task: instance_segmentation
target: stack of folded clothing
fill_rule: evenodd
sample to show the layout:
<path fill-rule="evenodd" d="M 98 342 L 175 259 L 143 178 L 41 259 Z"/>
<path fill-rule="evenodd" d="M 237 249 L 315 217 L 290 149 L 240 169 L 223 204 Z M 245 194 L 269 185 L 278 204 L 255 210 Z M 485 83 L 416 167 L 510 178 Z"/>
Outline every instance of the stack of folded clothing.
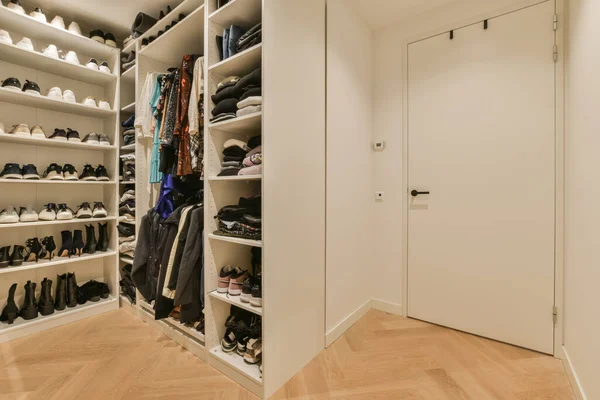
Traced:
<path fill-rule="evenodd" d="M 210 97 L 215 105 L 212 111 L 213 118 L 209 122 L 215 123 L 242 116 L 262 111 L 262 93 L 261 89 L 262 81 L 262 72 L 260 67 L 241 78 L 234 76 L 228 77 L 218 83 L 216 93 Z"/>
<path fill-rule="evenodd" d="M 262 24 L 258 23 L 247 31 L 239 26 L 233 25 L 224 29 L 223 36 L 217 36 L 216 38 L 217 46 L 219 51 L 220 59 L 224 60 L 234 55 L 260 43 L 262 39 Z"/>
<path fill-rule="evenodd" d="M 136 61 L 136 55 L 135 51 L 130 52 L 132 53 L 123 53 L 121 56 L 121 60 L 122 64 L 121 69 L 121 73 L 123 73 L 135 65 Z"/>
<path fill-rule="evenodd" d="M 132 261 L 135 253 L 136 242 L 135 231 L 135 226 L 131 224 L 120 223 L 118 226 L 119 238 L 119 249 L 121 256 L 125 258 L 130 257 Z"/>
<path fill-rule="evenodd" d="M 258 175 L 262 174 L 262 155 L 261 136 L 255 136 L 248 141 L 248 143 L 235 139 L 231 139 L 225 142 L 224 146 L 223 155 L 222 169 L 218 176 L 254 175 Z"/>
<path fill-rule="evenodd" d="M 135 143 L 135 129 L 134 127 L 135 115 L 133 115 L 130 117 L 125 121 L 121 123 L 121 126 L 126 129 L 125 130 L 122 134 L 123 139 L 122 141 L 123 145 L 127 145 Z"/>
<path fill-rule="evenodd" d="M 119 213 L 119 222 L 125 222 L 133 224 L 135 223 L 135 188 L 127 188 L 120 200 Z M 131 184 L 127 186 L 132 186 Z"/>
<path fill-rule="evenodd" d="M 246 32 L 238 39 L 236 47 L 236 54 L 250 48 L 251 47 L 261 43 L 262 37 L 262 25 L 263 24 L 259 23 L 254 26 Z"/>
<path fill-rule="evenodd" d="M 135 181 L 135 154 L 125 154 L 120 156 L 121 171 L 120 180 L 123 182 L 131 182 Z"/>
<path fill-rule="evenodd" d="M 232 205 L 223 207 L 218 213 L 216 217 L 219 220 L 218 227 L 214 234 L 222 236 L 236 237 L 255 240 L 261 240 L 262 236 L 261 221 L 261 196 L 247 198 L 240 198 L 238 205 Z"/>

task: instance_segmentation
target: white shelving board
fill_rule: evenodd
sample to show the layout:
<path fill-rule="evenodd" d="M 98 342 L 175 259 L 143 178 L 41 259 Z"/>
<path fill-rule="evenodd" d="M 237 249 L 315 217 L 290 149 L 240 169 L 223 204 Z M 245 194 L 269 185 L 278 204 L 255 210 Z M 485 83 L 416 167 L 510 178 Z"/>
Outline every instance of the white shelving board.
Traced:
<path fill-rule="evenodd" d="M 258 365 L 247 364 L 241 356 L 235 352 L 225 353 L 219 345 L 211 349 L 210 354 L 222 362 L 233 368 L 238 372 L 255 382 L 257 384 L 262 385 L 262 376 Z"/>
<path fill-rule="evenodd" d="M 136 113 L 135 112 L 135 107 L 136 103 L 134 102 L 132 103 L 127 105 L 121 109 L 121 113 L 130 114 Z"/>
<path fill-rule="evenodd" d="M 209 67 L 209 72 L 223 77 L 227 77 L 236 74 L 240 76 L 246 75 L 261 66 L 262 54 L 262 43 L 261 43 L 215 64 Z"/>
<path fill-rule="evenodd" d="M 49 184 L 54 185 L 58 184 L 79 185 L 113 185 L 117 182 L 113 181 L 96 181 L 74 180 L 51 180 L 41 179 L 37 180 L 19 179 L 6 179 L 0 178 L 0 184 L 39 184 L 44 185 Z"/>
<path fill-rule="evenodd" d="M 37 262 L 26 262 L 19 266 L 10 266 L 6 268 L 0 268 L 0 274 L 3 274 L 17 272 L 33 269 L 38 269 L 51 267 L 55 266 L 89 261 L 91 260 L 109 257 L 116 255 L 115 251 L 110 249 L 106 252 L 97 252 L 93 254 L 84 254 L 80 256 L 64 257 L 56 257 L 51 260 L 40 260 Z"/>
<path fill-rule="evenodd" d="M 113 221 L 117 220 L 115 216 L 108 216 L 110 217 L 98 218 L 77 219 L 65 220 L 42 221 L 30 222 L 24 222 L 4 224 L 0 224 L 0 229 L 6 229 L 26 227 L 36 227 L 54 225 L 63 225 L 80 224 L 102 222 Z"/>
<path fill-rule="evenodd" d="M 210 297 L 233 305 L 251 312 L 260 316 L 262 316 L 262 307 L 251 306 L 251 304 L 242 302 L 240 296 L 232 296 L 225 293 L 219 293 L 215 291 L 209 293 Z"/>
<path fill-rule="evenodd" d="M 236 176 L 209 176 L 209 181 L 249 181 L 260 180 L 262 179 L 262 175 L 238 175 Z"/>
<path fill-rule="evenodd" d="M 262 0 L 231 0 L 230 2 L 215 11 L 209 15 L 209 21 L 217 24 L 221 26 L 239 25 L 243 28 L 249 29 L 261 20 L 262 4 Z"/>
<path fill-rule="evenodd" d="M 135 151 L 136 145 L 135 147 L 135 143 L 133 144 L 131 144 L 123 146 L 119 149 L 122 151 L 126 151 L 128 152 L 132 151 Z"/>
<path fill-rule="evenodd" d="M 65 141 L 32 137 L 21 136 L 8 133 L 0 133 L 0 142 L 14 143 L 28 145 L 37 145 L 47 147 L 66 148 L 95 151 L 113 151 L 117 149 L 117 146 L 113 144 L 109 145 L 90 144 L 78 141 Z M 50 132 L 46 132 L 46 136 L 50 136 Z"/>
<path fill-rule="evenodd" d="M 217 234 L 209 234 L 208 237 L 213 240 L 228 242 L 247 246 L 256 247 L 262 247 L 262 241 L 253 240 L 234 237 L 215 235 Z"/>
<path fill-rule="evenodd" d="M 247 134 L 255 134 L 256 132 L 260 132 L 262 119 L 262 112 L 258 112 L 260 113 L 256 113 L 212 124 L 209 124 L 209 128 L 212 130 L 216 130 L 228 132 L 232 133 Z"/>
<path fill-rule="evenodd" d="M 130 83 L 135 83 L 135 75 L 136 65 L 133 65 L 126 70 L 122 72 L 121 79 L 123 82 Z"/>

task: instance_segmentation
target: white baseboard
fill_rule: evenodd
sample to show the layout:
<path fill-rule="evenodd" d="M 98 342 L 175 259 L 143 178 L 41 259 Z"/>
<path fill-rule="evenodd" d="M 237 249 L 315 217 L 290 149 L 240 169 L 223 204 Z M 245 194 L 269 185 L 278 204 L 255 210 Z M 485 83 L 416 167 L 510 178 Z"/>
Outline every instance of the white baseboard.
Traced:
<path fill-rule="evenodd" d="M 328 347 L 336 341 L 340 337 L 353 325 L 368 312 L 371 308 L 371 300 L 369 300 L 349 315 L 342 321 L 336 326 L 329 331 L 326 335 L 326 347 Z"/>
<path fill-rule="evenodd" d="M 576 397 L 579 400 L 588 400 L 578 378 L 575 370 L 571 362 L 567 350 L 563 345 L 563 355 L 564 353 L 563 365 Z"/>
<path fill-rule="evenodd" d="M 377 299 L 371 299 L 371 307 L 384 312 L 393 314 L 398 315 L 403 315 L 402 311 L 402 307 L 401 305 Z"/>

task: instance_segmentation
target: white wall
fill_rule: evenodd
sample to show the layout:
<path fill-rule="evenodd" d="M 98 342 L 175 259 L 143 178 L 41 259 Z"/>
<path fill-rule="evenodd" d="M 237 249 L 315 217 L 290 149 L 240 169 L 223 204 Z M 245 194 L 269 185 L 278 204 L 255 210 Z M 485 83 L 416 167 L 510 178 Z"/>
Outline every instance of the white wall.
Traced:
<path fill-rule="evenodd" d="M 327 127 L 327 206 L 326 305 L 326 331 L 329 335 L 328 339 L 335 335 L 335 329 L 352 313 L 371 299 L 371 278 L 379 266 L 373 264 L 373 212 L 374 196 L 372 186 L 372 154 L 371 150 L 372 88 L 371 82 L 372 70 L 371 31 L 366 25 L 343 0 L 328 0 L 327 45 L 328 74 L 327 79 L 328 110 Z M 310 157 L 310 144 L 307 150 Z"/>
<path fill-rule="evenodd" d="M 598 369 L 600 354 L 600 289 L 600 255 L 598 248 L 600 233 L 600 134 L 600 80 L 598 76 L 600 57 L 598 50 L 600 43 L 600 3 L 596 0 L 569 0 L 568 10 L 566 97 L 566 217 L 565 286 L 564 346 L 572 367 L 588 399 L 600 399 L 600 383 Z"/>

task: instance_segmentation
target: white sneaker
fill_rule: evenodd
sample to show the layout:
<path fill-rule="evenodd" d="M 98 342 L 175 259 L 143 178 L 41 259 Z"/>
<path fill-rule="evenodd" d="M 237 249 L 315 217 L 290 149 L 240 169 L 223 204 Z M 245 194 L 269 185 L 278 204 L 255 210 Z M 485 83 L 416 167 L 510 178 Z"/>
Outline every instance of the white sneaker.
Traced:
<path fill-rule="evenodd" d="M 17 125 L 14 125 L 12 130 L 8 133 L 18 136 L 29 137 L 31 137 L 31 133 L 29 128 L 27 124 L 21 124 Z"/>
<path fill-rule="evenodd" d="M 10 10 L 20 14 L 26 15 L 26 13 L 23 7 L 18 0 L 12 0 L 7 4 L 7 8 L 10 9 Z"/>
<path fill-rule="evenodd" d="M 77 22 L 73 21 L 72 21 L 68 28 L 68 31 L 77 35 L 82 36 L 82 33 L 80 27 Z"/>
<path fill-rule="evenodd" d="M 111 71 L 109 67 L 107 62 L 105 61 L 104 61 L 100 64 L 99 69 L 102 72 L 109 73 L 110 75 Z"/>
<path fill-rule="evenodd" d="M 65 57 L 65 61 L 79 65 L 80 65 L 77 54 L 73 51 L 69 51 Z"/>
<path fill-rule="evenodd" d="M 65 30 L 65 24 L 63 18 L 59 16 L 55 16 L 53 20 L 51 21 L 51 25 L 55 27 L 60 29 Z"/>
<path fill-rule="evenodd" d="M 12 38 L 11 38 L 9 33 L 5 30 L 0 29 L 0 42 L 2 43 L 13 44 Z"/>
<path fill-rule="evenodd" d="M 43 50 L 43 54 L 50 57 L 57 59 L 60 59 L 57 47 L 53 44 L 50 44 L 49 46 L 44 49 Z"/>
<path fill-rule="evenodd" d="M 82 104 L 88 106 L 93 107 L 97 107 L 97 106 L 96 102 L 94 98 L 90 96 L 89 96 L 85 98 Z"/>
<path fill-rule="evenodd" d="M 101 109 L 108 110 L 108 111 L 112 110 L 110 105 L 108 101 L 104 100 L 100 100 L 98 106 Z"/>
<path fill-rule="evenodd" d="M 95 204 L 93 210 L 93 218 L 106 218 L 108 214 L 102 202 L 95 202 Z"/>
<path fill-rule="evenodd" d="M 9 205 L 6 209 L 2 210 L 0 213 L 0 224 L 15 223 L 19 222 L 19 216 L 17 212 L 14 207 Z"/>
<path fill-rule="evenodd" d="M 65 204 L 58 204 L 58 210 L 56 215 L 56 219 L 59 220 L 71 220 L 74 218 L 73 211 Z"/>
<path fill-rule="evenodd" d="M 87 202 L 83 202 L 79 207 L 79 208 L 76 213 L 75 217 L 78 219 L 87 219 L 92 218 L 93 213 L 90 204 Z"/>
<path fill-rule="evenodd" d="M 27 205 L 27 207 L 21 207 L 20 212 L 20 216 L 19 218 L 20 222 L 35 222 L 39 220 L 39 218 L 38 213 L 34 210 L 32 205 Z"/>
<path fill-rule="evenodd" d="M 36 125 L 32 127 L 31 132 L 31 136 L 35 138 L 39 138 L 44 139 L 46 138 L 46 135 L 41 126 L 37 125 Z"/>
<path fill-rule="evenodd" d="M 66 89 L 63 93 L 63 100 L 66 101 L 74 103 L 76 103 L 76 98 L 73 92 L 73 91 Z"/>
<path fill-rule="evenodd" d="M 96 59 L 92 58 L 87 62 L 86 67 L 87 68 L 93 70 L 99 71 L 99 67 Z"/>
<path fill-rule="evenodd" d="M 56 206 L 54 203 L 50 203 L 44 206 L 46 207 L 39 213 L 39 220 L 46 221 L 52 221 L 56 219 Z"/>
<path fill-rule="evenodd" d="M 31 51 L 35 51 L 34 48 L 33 44 L 30 38 L 24 37 L 15 45 L 20 48 Z"/>
<path fill-rule="evenodd" d="M 63 99 L 63 95 L 62 90 L 58 87 L 54 87 L 49 90 L 47 97 L 56 99 L 61 100 Z"/>
<path fill-rule="evenodd" d="M 41 8 L 37 7 L 35 10 L 30 13 L 30 16 L 39 21 L 45 23 L 47 23 L 47 21 L 46 17 Z"/>

